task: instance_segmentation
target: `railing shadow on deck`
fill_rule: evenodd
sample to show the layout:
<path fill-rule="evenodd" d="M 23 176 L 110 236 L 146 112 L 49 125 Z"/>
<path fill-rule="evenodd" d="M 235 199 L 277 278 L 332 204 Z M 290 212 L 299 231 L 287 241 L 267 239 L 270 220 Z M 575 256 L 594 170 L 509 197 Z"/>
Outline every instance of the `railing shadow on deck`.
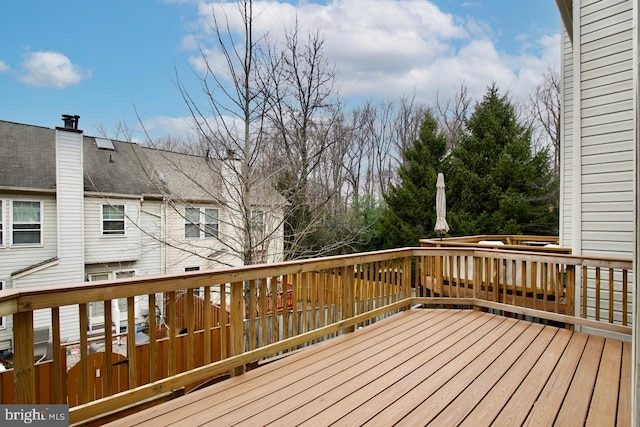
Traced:
<path fill-rule="evenodd" d="M 14 315 L 15 368 L 0 375 L 0 403 L 9 403 L 9 395 L 15 403 L 77 403 L 68 396 L 76 392 L 78 404 L 70 409 L 71 423 L 82 423 L 142 402 L 168 398 L 221 375 L 237 375 L 258 361 L 367 324 L 381 317 L 418 304 L 462 305 L 535 317 L 622 334 L 630 334 L 628 291 L 632 261 L 548 253 L 468 248 L 422 248 L 401 249 L 184 274 L 33 288 L 0 292 L 0 315 Z M 111 325 L 111 299 L 127 299 L 128 329 L 125 348 L 126 388 L 112 386 L 119 368 L 105 362 L 99 369 L 104 381 L 96 381 L 96 367 L 90 361 L 87 310 L 88 303 L 103 302 L 105 306 L 105 325 Z M 53 337 L 53 360 L 44 364 L 33 364 L 33 313 L 42 309 L 50 314 Z M 67 363 L 61 331 L 67 327 L 68 312 L 77 313 L 79 391 L 67 390 Z M 150 332 L 147 343 L 136 345 L 136 305 L 142 302 L 149 307 L 163 306 L 161 318 L 149 317 L 148 330 L 164 329 L 165 339 Z M 106 328 L 101 339 L 104 344 L 117 342 L 110 328 Z M 112 345 L 104 345 L 104 360 L 112 360 L 114 351 Z M 47 384 L 54 393 L 45 396 L 40 391 L 39 384 Z M 12 393 L 7 389 L 11 386 L 5 375 L 13 375 Z M 103 389 L 98 394 L 93 391 L 97 385 Z"/>

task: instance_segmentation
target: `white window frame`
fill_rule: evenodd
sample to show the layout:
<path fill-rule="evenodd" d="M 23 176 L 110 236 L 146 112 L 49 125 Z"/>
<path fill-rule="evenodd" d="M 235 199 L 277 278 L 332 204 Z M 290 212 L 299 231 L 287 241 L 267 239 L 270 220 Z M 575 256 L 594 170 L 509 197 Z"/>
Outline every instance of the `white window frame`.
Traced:
<path fill-rule="evenodd" d="M 5 214 L 5 210 L 6 202 L 4 199 L 0 198 L 0 248 L 4 247 L 6 246 L 7 234 L 7 228 L 5 225 L 6 223 L 5 218 L 6 218 Z"/>
<path fill-rule="evenodd" d="M 103 280 L 117 280 L 120 278 L 117 277 L 118 273 L 129 273 L 133 275 L 129 277 L 138 277 L 138 272 L 134 269 L 124 269 L 120 270 L 108 271 L 103 271 L 91 273 L 88 273 L 87 277 L 88 281 Z M 99 317 L 99 315 L 93 315 L 94 307 L 98 310 L 102 312 L 102 317 L 104 318 L 103 302 L 99 301 L 89 303 L 89 310 L 90 324 L 94 318 Z M 123 312 L 127 313 L 127 298 L 118 298 L 117 301 L 118 307 L 121 313 Z M 105 275 L 108 277 L 105 279 L 92 279 L 96 276 L 100 276 Z"/>
<path fill-rule="evenodd" d="M 203 238 L 208 239 L 217 238 L 219 235 L 219 228 L 220 224 L 219 217 L 220 214 L 219 209 L 211 207 L 204 207 L 201 211 L 202 220 L 203 227 L 202 231 L 204 235 Z M 215 211 L 215 222 L 207 222 L 207 218 L 213 218 L 213 215 L 207 215 L 207 211 Z M 212 232 L 207 231 L 212 224 L 215 228 L 211 230 Z"/>
<path fill-rule="evenodd" d="M 199 208 L 189 207 L 190 206 L 184 208 L 184 228 L 183 235 L 185 239 L 190 240 L 196 239 L 200 239 L 202 235 L 202 229 L 201 231 L 200 221 L 201 213 Z M 198 236 L 188 235 L 188 228 L 192 228 L 194 225 L 198 231 Z M 191 215 L 190 213 L 191 211 L 195 212 L 196 210 L 198 213 L 198 222 L 194 222 L 194 221 L 190 219 Z"/>
<path fill-rule="evenodd" d="M 4 330 L 8 327 L 7 326 L 6 316 L 2 316 L 1 318 L 0 316 L 0 330 Z M 4 280 L 0 280 L 0 291 L 4 290 L 6 287 L 6 283 Z"/>
<path fill-rule="evenodd" d="M 93 323 L 95 319 L 102 318 L 102 322 L 104 322 L 104 306 L 102 301 L 98 301 L 96 302 L 90 302 L 87 307 L 89 320 L 88 318 L 90 330 L 93 331 L 94 329 Z M 102 272 L 87 273 L 87 281 L 111 280 L 112 278 L 112 272 L 108 271 L 100 271 Z M 97 276 L 101 276 L 106 274 L 107 278 L 96 278 Z"/>
<path fill-rule="evenodd" d="M 44 247 L 44 204 L 42 200 L 12 200 L 10 211 L 10 221 L 11 225 L 10 229 L 11 241 L 11 247 Z M 40 218 L 39 225 L 39 243 L 14 243 L 14 227 L 16 224 L 13 217 L 14 213 L 14 204 L 18 202 L 39 203 Z"/>
<path fill-rule="evenodd" d="M 127 223 L 127 216 L 126 214 L 127 208 L 126 204 L 122 203 L 105 203 L 100 205 L 100 234 L 101 238 L 121 238 L 126 237 Z M 104 217 L 104 210 L 105 206 L 117 208 L 121 206 L 123 210 L 123 217 L 122 221 L 123 225 L 123 231 L 121 234 L 117 234 L 105 233 L 104 225 L 105 221 L 118 221 L 120 220 L 106 219 Z"/>
<path fill-rule="evenodd" d="M 117 280 L 135 277 L 139 276 L 138 275 L 137 270 L 133 269 L 123 269 L 119 270 L 113 271 L 113 280 Z M 127 313 L 127 298 L 119 298 L 118 300 L 119 308 L 121 312 Z M 117 276 L 121 273 L 131 274 L 130 276 L 122 277 Z"/>
<path fill-rule="evenodd" d="M 184 212 L 184 224 L 183 237 L 187 240 L 192 240 L 213 239 L 219 237 L 220 219 L 219 221 L 220 212 L 218 208 L 212 207 L 200 207 L 186 206 Z M 187 236 L 187 226 L 196 226 L 198 231 L 198 236 Z M 198 220 L 197 222 L 189 220 L 189 210 L 198 211 Z M 211 222 L 207 222 L 207 218 L 214 218 L 211 214 L 207 215 L 207 211 L 216 211 L 215 221 Z M 209 226 L 215 226 L 214 233 L 209 233 Z"/>

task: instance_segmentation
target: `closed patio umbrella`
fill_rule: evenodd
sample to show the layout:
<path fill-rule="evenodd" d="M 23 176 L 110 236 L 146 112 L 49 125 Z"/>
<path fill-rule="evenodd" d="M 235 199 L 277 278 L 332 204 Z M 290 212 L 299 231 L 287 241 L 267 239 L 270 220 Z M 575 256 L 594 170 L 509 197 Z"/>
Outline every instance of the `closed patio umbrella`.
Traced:
<path fill-rule="evenodd" d="M 436 187 L 436 223 L 434 228 L 435 232 L 441 235 L 441 236 L 445 234 L 449 231 L 449 227 L 446 218 L 446 200 L 444 175 L 438 172 Z"/>

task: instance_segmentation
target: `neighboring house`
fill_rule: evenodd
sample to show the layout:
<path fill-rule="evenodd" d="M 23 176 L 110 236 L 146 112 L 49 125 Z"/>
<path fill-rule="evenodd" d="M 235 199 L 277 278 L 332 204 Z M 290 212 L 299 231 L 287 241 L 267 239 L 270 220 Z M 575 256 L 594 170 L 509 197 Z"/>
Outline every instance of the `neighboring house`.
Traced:
<path fill-rule="evenodd" d="M 630 277 L 628 321 L 633 327 L 633 341 L 632 386 L 635 424 L 640 424 L 640 366 L 638 356 L 640 349 L 639 293 L 637 276 L 640 259 L 638 248 L 638 193 L 640 189 L 638 170 L 638 89 L 639 85 L 638 52 L 638 0 L 556 0 L 564 26 L 562 41 L 561 178 L 561 210 L 560 233 L 561 244 L 572 247 L 574 253 L 630 258 L 634 260 L 634 277 Z M 620 306 L 617 305 L 617 319 L 621 320 Z M 590 281 L 588 296 L 592 295 L 593 283 Z"/>
<path fill-rule="evenodd" d="M 131 143 L 86 136 L 77 128 L 78 116 L 63 116 L 66 126 L 53 129 L 0 121 L 0 286 L 5 289 L 174 273 L 241 265 L 242 233 L 233 225 L 239 223 L 240 209 L 234 195 L 233 159 L 225 161 L 158 150 Z M 268 188 L 261 188 L 258 197 L 251 201 L 254 239 L 265 238 L 256 251 L 256 259 L 265 262 L 281 261 L 283 243 L 281 197 Z M 78 338 L 78 307 L 64 307 L 61 311 L 62 336 L 64 340 Z M 0 319 L 0 350 L 11 347 L 12 341 L 11 317 Z M 102 303 L 89 306 L 89 326 L 102 322 L 103 310 Z M 50 312 L 36 312 L 35 326 L 49 325 Z M 124 309 L 126 303 L 123 299 L 118 306 Z M 146 309 L 143 301 L 137 309 Z M 120 320 L 124 324 L 125 310 Z M 119 310 L 115 301 L 113 310 Z"/>

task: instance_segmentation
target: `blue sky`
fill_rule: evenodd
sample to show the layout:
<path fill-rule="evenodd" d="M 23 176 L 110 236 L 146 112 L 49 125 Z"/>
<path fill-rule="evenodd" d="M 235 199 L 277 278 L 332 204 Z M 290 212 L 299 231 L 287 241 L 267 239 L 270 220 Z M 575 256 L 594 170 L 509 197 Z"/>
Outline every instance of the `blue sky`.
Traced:
<path fill-rule="evenodd" d="M 0 119 L 49 127 L 60 125 L 60 114 L 81 115 L 80 126 L 87 134 L 96 135 L 98 125 L 112 132 L 120 121 L 133 128 L 139 128 L 136 112 L 154 136 L 184 134 L 188 112 L 174 83 L 176 72 L 191 91 L 199 91 L 194 73 L 199 71 L 199 55 L 195 48 L 197 41 L 206 48 L 210 46 L 209 19 L 212 1 L 192 0 L 120 0 L 100 1 L 70 0 L 63 2 L 25 0 L 4 4 L 0 23 Z M 480 96 L 492 81 L 525 100 L 549 66 L 558 67 L 560 22 L 554 0 L 493 0 L 471 1 L 447 0 L 373 0 L 279 1 L 255 1 L 262 10 L 257 28 L 277 38 L 285 24 L 290 25 L 297 12 L 302 30 L 320 29 L 325 39 L 325 55 L 336 64 L 339 75 L 338 84 L 342 98 L 355 104 L 364 99 L 383 100 L 414 93 L 419 101 L 433 103 L 437 95 L 446 100 L 464 83 L 474 96 Z"/>

